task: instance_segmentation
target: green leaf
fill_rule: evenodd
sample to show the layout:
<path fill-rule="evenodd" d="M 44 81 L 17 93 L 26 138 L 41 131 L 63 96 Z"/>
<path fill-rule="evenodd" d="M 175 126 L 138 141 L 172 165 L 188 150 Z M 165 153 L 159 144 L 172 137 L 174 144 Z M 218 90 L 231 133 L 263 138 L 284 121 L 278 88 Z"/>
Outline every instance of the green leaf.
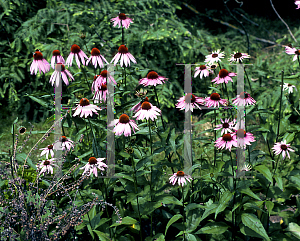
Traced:
<path fill-rule="evenodd" d="M 294 140 L 295 132 L 291 133 L 287 133 L 289 132 L 285 133 L 285 134 L 282 139 L 287 141 L 285 142 L 288 143 L 289 143 L 293 141 Z"/>
<path fill-rule="evenodd" d="M 216 218 L 218 213 L 223 211 L 226 207 L 228 202 L 229 202 L 232 197 L 234 193 L 233 191 L 233 193 L 228 190 L 227 191 L 223 193 L 219 202 L 219 205 L 216 210 L 215 215 L 215 220 Z"/>
<path fill-rule="evenodd" d="M 239 189 L 240 192 L 248 195 L 249 196 L 254 198 L 258 200 L 262 200 L 254 193 L 253 193 L 251 189 L 249 188 L 245 189 Z"/>
<path fill-rule="evenodd" d="M 293 223 L 289 223 L 288 228 L 286 230 L 292 233 L 292 236 L 293 234 L 296 238 L 300 239 L 300 226 L 298 224 L 291 222 Z"/>
<path fill-rule="evenodd" d="M 89 231 L 89 232 L 91 235 L 94 241 L 94 234 L 92 229 L 90 225 L 88 224 L 87 223 L 87 227 Z"/>
<path fill-rule="evenodd" d="M 196 234 L 221 234 L 225 232 L 229 227 L 228 225 L 223 222 L 212 222 L 207 224 L 195 233 Z"/>
<path fill-rule="evenodd" d="M 165 194 L 155 197 L 155 200 L 160 202 L 164 204 L 174 204 L 182 206 L 183 205 L 182 202 L 179 201 L 176 197 L 168 195 L 169 194 Z"/>
<path fill-rule="evenodd" d="M 136 224 L 138 221 L 135 219 L 128 216 L 124 217 L 122 220 L 122 224 L 133 225 L 131 224 Z"/>
<path fill-rule="evenodd" d="M 29 95 L 26 95 L 29 97 L 33 100 L 45 107 L 48 107 L 48 103 L 33 96 Z"/>
<path fill-rule="evenodd" d="M 18 153 L 15 158 L 17 159 L 15 160 L 22 162 L 23 166 L 24 165 L 24 161 L 26 160 L 27 155 L 24 153 Z M 27 164 L 35 170 L 37 170 L 37 169 L 36 165 L 33 164 L 31 159 L 28 157 L 25 165 Z"/>
<path fill-rule="evenodd" d="M 258 171 L 264 175 L 264 178 L 265 176 L 268 180 L 269 181 L 272 183 L 272 175 L 269 169 L 264 165 L 257 165 L 259 166 L 255 166 L 254 169 Z"/>
<path fill-rule="evenodd" d="M 174 223 L 181 218 L 182 218 L 184 217 L 180 214 L 177 214 L 173 216 L 169 221 L 166 227 L 165 234 L 166 235 L 168 228 Z"/>
<path fill-rule="evenodd" d="M 269 214 L 270 214 L 274 206 L 274 203 L 270 201 L 266 201 L 266 203 L 265 204 L 269 212 Z"/>
<path fill-rule="evenodd" d="M 205 211 L 201 219 L 201 221 L 203 220 L 208 216 L 213 213 L 214 213 L 218 206 L 217 204 L 210 204 L 210 206 L 207 206 Z"/>
<path fill-rule="evenodd" d="M 257 233 L 265 238 L 265 240 L 270 241 L 270 239 L 267 234 L 261 222 L 254 214 L 248 213 L 243 213 L 242 216 L 242 220 L 243 224 Z"/>
<path fill-rule="evenodd" d="M 276 174 L 275 175 L 275 179 L 280 189 L 283 190 L 283 182 L 281 177 Z"/>
<path fill-rule="evenodd" d="M 169 140 L 171 145 L 174 152 L 175 154 L 176 152 L 176 147 L 175 140 L 176 138 L 175 129 L 176 128 L 172 129 L 171 133 L 170 140 Z"/>
<path fill-rule="evenodd" d="M 95 232 L 97 234 L 100 241 L 110 241 L 111 239 L 109 237 L 108 238 L 106 234 L 102 232 L 97 230 L 93 230 L 93 232 Z"/>

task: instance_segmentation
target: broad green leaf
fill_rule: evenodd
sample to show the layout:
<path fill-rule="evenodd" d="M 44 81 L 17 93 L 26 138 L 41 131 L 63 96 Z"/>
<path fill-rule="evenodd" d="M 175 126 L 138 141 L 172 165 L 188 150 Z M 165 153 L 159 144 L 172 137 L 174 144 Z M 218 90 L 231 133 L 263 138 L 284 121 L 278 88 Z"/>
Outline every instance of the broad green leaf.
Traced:
<path fill-rule="evenodd" d="M 263 226 L 261 222 L 254 214 L 248 213 L 243 213 L 242 216 L 242 220 L 243 224 L 251 229 L 257 233 L 265 238 L 265 240 L 270 241 L 270 239 L 267 234 L 266 231 Z"/>
<path fill-rule="evenodd" d="M 269 169 L 264 165 L 257 165 L 259 166 L 255 166 L 254 169 L 258 171 L 264 175 L 264 178 L 265 176 L 268 180 L 269 181 L 272 183 L 272 175 Z"/>
<path fill-rule="evenodd" d="M 182 206 L 183 205 L 182 202 L 180 202 L 176 197 L 166 194 L 165 194 L 155 197 L 155 200 L 164 204 L 174 204 Z"/>
<path fill-rule="evenodd" d="M 175 129 L 176 128 L 172 129 L 171 133 L 170 140 L 169 140 L 171 145 L 174 152 L 176 153 L 176 147 L 175 140 L 176 138 Z"/>
<path fill-rule="evenodd" d="M 182 218 L 184 217 L 180 214 L 177 214 L 173 216 L 169 221 L 166 227 L 165 234 L 166 235 L 168 228 L 174 223 L 181 218 Z"/>
<path fill-rule="evenodd" d="M 88 224 L 87 223 L 87 227 L 89 231 L 89 232 L 91 235 L 94 241 L 94 234 L 92 229 L 90 225 Z"/>
<path fill-rule="evenodd" d="M 294 140 L 295 132 L 291 133 L 287 133 L 289 132 L 285 133 L 285 134 L 282 139 L 287 141 L 285 142 L 288 143 L 289 143 L 293 141 Z"/>
<path fill-rule="evenodd" d="M 215 220 L 216 218 L 218 213 L 222 212 L 226 207 L 228 202 L 229 202 L 232 197 L 234 193 L 235 192 L 230 192 L 228 189 L 227 191 L 223 193 L 219 202 L 219 205 L 216 210 L 215 215 Z"/>
<path fill-rule="evenodd" d="M 129 225 L 136 224 L 138 221 L 135 219 L 128 216 L 127 216 L 123 218 L 122 219 L 122 223 L 121 224 Z"/>
<path fill-rule="evenodd" d="M 48 107 L 48 103 L 45 101 L 30 95 L 26 95 L 29 97 L 33 100 L 40 104 L 41 105 L 45 107 Z"/>
<path fill-rule="evenodd" d="M 215 212 L 218 206 L 217 204 L 211 204 L 210 206 L 206 207 L 206 209 L 201 219 L 201 221 L 205 219 L 206 217 Z"/>
<path fill-rule="evenodd" d="M 212 222 L 207 224 L 195 233 L 196 234 L 221 234 L 225 232 L 229 227 L 228 225 L 223 222 Z"/>
<path fill-rule="evenodd" d="M 293 223 L 289 223 L 287 230 L 288 231 L 292 233 L 292 235 L 299 239 L 300 239 L 300 226 L 298 224 L 291 222 Z"/>
<path fill-rule="evenodd" d="M 93 230 L 93 232 L 95 232 L 97 234 L 100 241 L 110 241 L 111 240 L 106 234 L 102 232 L 97 230 Z"/>
<path fill-rule="evenodd" d="M 261 200 L 256 194 L 252 192 L 250 188 L 246 188 L 248 189 L 240 189 L 239 191 L 244 194 L 246 194 L 258 200 Z"/>
<path fill-rule="evenodd" d="M 274 177 L 280 189 L 283 190 L 283 182 L 281 177 L 276 174 L 275 173 L 275 177 Z"/>
<path fill-rule="evenodd" d="M 270 201 L 266 201 L 266 203 L 265 204 L 269 212 L 269 216 L 274 206 L 274 203 Z"/>

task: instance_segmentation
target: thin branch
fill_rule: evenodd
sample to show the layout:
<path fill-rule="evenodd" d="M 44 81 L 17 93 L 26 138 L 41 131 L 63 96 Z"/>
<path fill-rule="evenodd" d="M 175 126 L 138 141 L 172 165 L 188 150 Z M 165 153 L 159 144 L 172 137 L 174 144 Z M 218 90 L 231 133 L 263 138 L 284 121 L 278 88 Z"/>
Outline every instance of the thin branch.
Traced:
<path fill-rule="evenodd" d="M 293 39 L 294 39 L 295 42 L 297 42 L 296 38 L 294 36 L 291 31 L 289 27 L 280 16 L 277 12 L 272 2 L 272 0 L 270 0 L 271 5 L 273 9 L 281 21 L 284 23 Z"/>
<path fill-rule="evenodd" d="M 184 2 L 183 1 L 183 5 L 195 13 L 201 16 L 205 16 L 205 17 L 209 18 L 209 19 L 222 24 L 239 31 L 243 34 L 245 34 L 244 30 L 240 29 L 237 27 L 231 24 L 215 18 L 213 18 L 205 14 L 199 12 L 186 3 Z M 257 36 L 249 35 L 251 37 L 255 40 L 278 46 L 285 47 L 285 45 L 282 45 L 272 41 L 260 38 L 255 37 Z"/>

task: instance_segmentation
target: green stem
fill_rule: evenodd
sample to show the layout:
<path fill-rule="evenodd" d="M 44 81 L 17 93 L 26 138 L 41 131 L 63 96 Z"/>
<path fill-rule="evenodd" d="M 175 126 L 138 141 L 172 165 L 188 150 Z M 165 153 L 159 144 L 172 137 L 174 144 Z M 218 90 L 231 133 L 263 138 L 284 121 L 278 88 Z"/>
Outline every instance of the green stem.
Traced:
<path fill-rule="evenodd" d="M 185 238 L 185 234 L 186 226 L 185 228 L 186 217 L 184 207 L 185 209 L 184 200 L 184 191 L 183 186 L 181 186 L 182 188 L 182 196 L 183 210 L 183 224 L 184 228 L 183 235 L 183 240 L 185 241 L 186 240 Z"/>
<path fill-rule="evenodd" d="M 236 193 L 235 194 L 236 187 L 236 179 L 234 174 L 235 174 L 233 162 L 231 152 L 230 153 L 229 152 L 232 166 L 233 177 L 235 179 L 233 180 L 234 184 L 234 193 L 233 202 L 233 206 L 234 208 Z M 236 227 L 235 220 L 235 211 L 233 211 L 232 214 L 232 221 L 233 225 L 232 236 L 232 240 L 234 241 L 235 239 L 235 225 Z"/>
<path fill-rule="evenodd" d="M 88 120 L 92 133 L 94 139 L 94 143 L 96 148 L 96 152 L 98 153 L 95 153 L 93 154 L 99 158 L 100 156 L 98 152 L 98 145 L 94 132 L 89 118 L 88 119 Z"/>
<path fill-rule="evenodd" d="M 88 141 L 89 143 L 89 136 L 87 124 L 85 121 L 87 135 Z"/>
<path fill-rule="evenodd" d="M 245 130 L 247 133 L 247 116 L 246 112 L 247 112 L 245 108 Z M 246 147 L 248 151 L 248 158 L 250 164 L 250 151 L 249 146 L 246 145 Z"/>
<path fill-rule="evenodd" d="M 136 172 L 136 167 L 134 163 L 133 156 L 131 156 L 132 164 L 133 170 L 134 168 L 134 174 L 133 172 L 134 178 L 135 192 L 137 196 L 136 195 L 137 203 L 138 213 L 139 217 L 140 229 L 140 237 L 141 241 L 143 241 L 142 236 L 142 228 L 141 217 L 139 208 L 138 193 L 137 187 Z"/>
<path fill-rule="evenodd" d="M 150 189 L 151 205 L 153 200 L 152 199 L 152 167 L 153 163 L 152 150 L 152 138 L 151 134 L 150 119 L 148 120 L 149 126 L 150 142 L 150 146 L 151 150 L 150 148 L 151 153 L 150 151 L 151 159 L 150 157 L 151 161 L 151 171 L 150 175 L 151 173 L 150 182 Z M 151 212 L 151 239 L 153 236 L 153 212 Z"/>
<path fill-rule="evenodd" d="M 105 180 L 103 177 L 103 184 L 105 189 L 105 193 L 106 197 L 105 200 L 108 200 L 108 193 L 106 184 L 104 180 Z M 112 218 L 109 217 L 112 215 L 109 215 L 107 207 L 105 208 L 106 210 L 107 218 L 110 218 L 110 222 L 112 226 Z M 110 237 L 112 237 L 113 236 L 111 232 L 111 229 L 109 229 L 110 233 Z"/>
<path fill-rule="evenodd" d="M 88 211 L 87 213 L 88 217 L 90 226 L 92 228 L 91 222 Z M 81 197 L 81 200 L 84 200 L 81 194 L 81 192 L 79 188 L 78 190 Z M 94 241 L 94 238 L 93 239 Z"/>
<path fill-rule="evenodd" d="M 278 125 L 277 132 L 276 143 L 278 140 L 279 135 L 280 123 L 281 114 L 282 102 L 283 86 L 283 81 L 284 77 L 283 79 L 284 74 L 284 70 L 282 70 L 281 83 L 281 88 L 280 103 L 279 114 L 278 121 Z"/>
<path fill-rule="evenodd" d="M 250 92 L 251 96 L 252 96 L 253 93 L 250 81 L 247 73 L 245 69 L 245 68 L 242 63 L 241 63 L 243 67 L 244 71 L 246 75 L 247 80 L 250 88 L 251 94 Z"/>
<path fill-rule="evenodd" d="M 12 135 L 13 139 L 12 148 L 12 153 L 10 154 L 12 154 L 10 159 L 10 163 L 11 169 L 12 178 L 14 178 L 13 165 L 13 160 L 14 146 L 14 132 L 15 134 L 14 125 L 15 125 L 13 122 L 13 131 Z"/>
<path fill-rule="evenodd" d="M 214 145 L 214 168 L 216 165 L 216 148 Z M 217 124 L 216 119 L 216 110 L 214 109 L 215 123 L 215 128 L 216 126 L 216 122 Z M 215 143 L 216 141 L 216 130 L 214 130 L 214 131 Z"/>
<path fill-rule="evenodd" d="M 157 94 L 156 87 L 154 86 L 153 85 L 154 89 L 156 98 L 158 106 L 159 110 L 160 108 L 160 106 Z M 162 114 L 160 115 L 162 122 L 162 124 L 165 131 L 165 127 L 163 119 Z"/>

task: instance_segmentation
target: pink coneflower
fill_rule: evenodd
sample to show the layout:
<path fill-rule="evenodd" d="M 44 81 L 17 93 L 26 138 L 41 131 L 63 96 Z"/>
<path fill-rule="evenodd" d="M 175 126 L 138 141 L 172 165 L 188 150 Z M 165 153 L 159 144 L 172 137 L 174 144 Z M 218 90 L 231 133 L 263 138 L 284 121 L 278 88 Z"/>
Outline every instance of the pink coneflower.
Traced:
<path fill-rule="evenodd" d="M 228 81 L 234 82 L 233 81 L 231 78 L 232 76 L 236 76 L 238 74 L 234 73 L 229 73 L 229 71 L 225 69 L 221 69 L 219 72 L 218 76 L 210 82 L 215 82 L 215 84 L 220 84 L 225 82 L 227 85 Z"/>
<path fill-rule="evenodd" d="M 200 65 L 200 67 L 196 67 L 195 70 L 195 72 L 194 77 L 195 79 L 200 72 L 200 78 L 201 80 L 204 75 L 204 77 L 208 77 L 209 75 L 209 70 L 208 70 L 209 68 L 205 65 Z"/>
<path fill-rule="evenodd" d="M 135 129 L 139 130 L 138 126 L 137 125 L 134 120 L 130 120 L 128 115 L 126 114 L 122 114 L 119 119 L 116 119 L 109 124 L 108 127 L 116 125 L 113 131 L 114 131 L 116 135 L 120 136 L 124 133 L 125 136 L 131 136 L 131 131 L 130 126 L 131 126 L 135 134 Z"/>
<path fill-rule="evenodd" d="M 116 65 L 119 60 L 120 59 L 120 65 L 122 68 L 123 64 L 124 62 L 126 67 L 127 67 L 127 65 L 130 66 L 130 60 L 134 63 L 136 64 L 136 61 L 132 54 L 128 52 L 128 48 L 124 45 L 121 45 L 118 50 L 118 52 L 114 57 L 111 62 L 111 64 L 114 60 L 114 66 Z M 121 60 L 120 58 L 121 57 Z"/>
<path fill-rule="evenodd" d="M 31 75 L 32 75 L 34 71 L 36 76 L 37 72 L 38 68 L 39 69 L 39 73 L 41 73 L 41 71 L 44 73 L 48 72 L 50 69 L 50 64 L 43 58 L 43 54 L 37 49 L 33 55 L 34 60 L 33 61 L 30 68 Z"/>
<path fill-rule="evenodd" d="M 84 169 L 83 176 L 85 173 L 89 173 L 86 175 L 90 176 L 92 172 L 97 178 L 98 176 L 98 172 L 97 168 L 101 171 L 101 175 L 103 175 L 103 173 L 102 172 L 106 170 L 104 169 L 109 167 L 104 163 L 102 161 L 107 158 L 100 158 L 90 157 L 87 164 L 83 167 L 79 169 Z"/>
<path fill-rule="evenodd" d="M 139 109 L 137 109 L 137 113 L 132 117 L 135 118 L 138 120 L 142 120 L 146 118 L 148 121 L 150 117 L 153 122 L 155 118 L 156 120 L 158 115 L 159 117 L 161 110 L 154 106 L 149 102 L 148 97 L 146 97 L 144 102 L 141 105 Z"/>
<path fill-rule="evenodd" d="M 247 132 L 243 129 L 238 129 L 237 131 L 232 134 L 238 137 L 237 140 L 237 144 L 238 144 L 237 146 L 242 148 L 242 147 L 246 148 L 246 145 L 251 145 L 250 141 L 251 142 L 255 142 L 255 139 L 252 133 L 248 132 Z"/>
<path fill-rule="evenodd" d="M 293 54 L 295 55 L 293 59 L 293 61 L 296 61 L 297 60 L 297 56 L 299 56 L 300 54 L 300 49 L 293 48 L 289 46 L 285 46 L 285 52 L 290 55 L 294 55 Z"/>
<path fill-rule="evenodd" d="M 88 65 L 90 61 L 91 59 L 92 61 L 92 63 L 96 69 L 97 67 L 97 63 L 98 63 L 100 68 L 103 68 L 104 66 L 103 61 L 102 63 L 102 59 L 108 64 L 107 60 L 100 54 L 100 50 L 97 48 L 93 48 L 91 51 L 91 57 L 87 60 L 86 65 Z"/>
<path fill-rule="evenodd" d="M 99 80 L 98 79 L 100 75 L 95 75 L 94 78 L 94 80 L 91 87 L 91 91 L 92 93 L 96 92 L 99 88 Z"/>
<path fill-rule="evenodd" d="M 49 84 L 50 82 L 53 87 L 55 81 L 56 83 L 57 88 L 59 85 L 59 71 L 61 68 L 61 74 L 62 78 L 66 85 L 70 85 L 69 84 L 67 76 L 73 80 L 74 82 L 74 79 L 72 75 L 69 71 L 65 69 L 65 65 L 59 63 L 55 65 L 55 70 L 51 76 L 50 79 Z"/>
<path fill-rule="evenodd" d="M 238 94 L 237 97 L 232 100 L 233 104 L 238 106 L 253 105 L 257 102 L 251 97 L 249 93 L 245 92 L 241 92 L 239 96 Z"/>
<path fill-rule="evenodd" d="M 300 1 L 295 1 L 295 3 L 297 6 L 296 10 L 297 9 L 299 9 L 300 7 Z"/>
<path fill-rule="evenodd" d="M 81 113 L 80 117 L 82 118 L 84 114 L 85 116 L 85 118 L 90 115 L 92 118 L 93 112 L 98 115 L 97 110 L 101 110 L 102 109 L 97 106 L 89 103 L 89 100 L 86 98 L 82 98 L 77 106 L 78 107 L 73 108 L 73 110 L 76 110 L 74 114 L 73 113 L 73 117 L 80 114 Z"/>
<path fill-rule="evenodd" d="M 220 119 L 222 123 L 223 124 L 216 125 L 216 128 L 213 130 L 217 130 L 222 129 L 221 134 L 222 135 L 224 134 L 222 133 L 227 134 L 229 132 L 231 133 L 234 127 L 235 121 L 235 120 L 231 122 L 229 122 L 229 118 L 227 119 L 224 120 L 224 121 L 221 119 Z"/>
<path fill-rule="evenodd" d="M 160 76 L 154 71 L 150 71 L 147 75 L 147 77 L 145 78 L 143 78 L 139 80 L 139 84 L 143 84 L 145 86 L 156 86 L 156 85 L 165 83 L 165 79 L 166 80 L 168 79 L 162 76 Z"/>
<path fill-rule="evenodd" d="M 54 69 L 55 67 L 55 63 L 61 63 L 65 64 L 65 60 L 64 59 L 61 55 L 59 50 L 54 50 L 52 54 L 51 63 L 52 68 Z"/>
<path fill-rule="evenodd" d="M 219 149 L 221 148 L 222 150 L 225 146 L 225 149 L 228 149 L 230 152 L 232 147 L 233 146 L 237 147 L 237 143 L 236 136 L 232 134 L 228 133 L 229 134 L 225 134 L 221 137 L 217 139 L 215 143 L 216 143 L 215 146 Z"/>
<path fill-rule="evenodd" d="M 107 70 L 103 70 L 98 77 L 96 81 L 99 83 L 97 84 L 102 84 L 104 81 L 106 84 L 107 79 L 108 79 L 110 83 L 111 81 L 114 82 L 115 86 L 117 84 L 114 78 L 111 76 Z M 107 78 L 108 74 L 109 74 L 109 78 Z"/>
<path fill-rule="evenodd" d="M 57 166 L 58 167 L 57 165 L 53 163 L 55 158 L 54 158 L 47 160 L 43 160 L 41 163 L 36 165 L 36 167 L 40 170 L 40 174 L 38 175 L 42 175 L 44 172 L 44 176 L 46 174 L 49 174 L 49 171 L 52 175 L 53 173 L 53 166 Z"/>
<path fill-rule="evenodd" d="M 185 109 L 185 113 L 186 112 L 190 110 L 193 112 L 193 108 L 197 108 L 196 107 L 201 110 L 201 107 L 197 104 L 204 105 L 205 101 L 203 98 L 195 96 L 194 94 L 187 94 L 187 95 L 182 97 L 178 100 L 176 101 L 180 102 L 176 104 L 176 108 L 180 108 L 180 110 L 181 110 Z M 187 98 L 189 98 L 191 99 L 190 103 L 187 103 Z"/>
<path fill-rule="evenodd" d="M 217 49 L 219 50 L 212 52 L 212 54 L 206 56 L 205 62 L 209 63 L 208 64 L 208 65 L 213 64 L 217 62 L 221 61 L 221 58 L 224 58 L 225 54 L 224 55 L 224 51 L 220 53 L 221 49 Z"/>
<path fill-rule="evenodd" d="M 178 171 L 178 172 L 173 174 L 169 179 L 173 186 L 174 185 L 175 185 L 178 179 L 178 185 L 183 187 L 187 182 L 186 181 L 187 179 L 190 183 L 192 179 L 190 175 L 186 174 L 182 171 Z"/>
<path fill-rule="evenodd" d="M 56 150 L 66 150 L 70 151 L 71 147 L 73 148 L 74 147 L 73 142 L 73 141 L 69 139 L 65 136 L 62 136 L 57 142 L 56 140 L 54 144 L 53 145 L 53 149 Z M 60 149 L 61 148 L 63 149 Z"/>
<path fill-rule="evenodd" d="M 290 148 L 290 144 L 286 144 L 286 140 L 283 141 L 275 143 L 274 147 L 272 148 L 276 155 L 278 155 L 282 152 L 283 161 L 285 159 L 286 153 L 287 155 L 290 160 L 290 156 L 288 151 L 295 152 L 294 150 Z"/>
<path fill-rule="evenodd" d="M 289 95 L 291 93 L 293 93 L 293 88 L 295 88 L 297 90 L 296 86 L 292 85 L 293 84 L 284 83 L 283 88 L 283 90 L 288 90 Z"/>
<path fill-rule="evenodd" d="M 120 29 L 121 26 L 121 22 L 122 22 L 122 26 L 126 28 L 127 30 L 129 27 L 130 23 L 133 23 L 132 19 L 128 18 L 124 13 L 120 13 L 118 17 L 114 18 L 113 18 L 109 21 L 114 22 L 113 28 L 114 27 L 118 24 Z"/>
<path fill-rule="evenodd" d="M 236 62 L 238 63 L 243 62 L 241 61 L 245 58 L 251 58 L 249 57 L 251 56 L 246 53 L 235 52 L 234 50 L 234 54 L 231 54 L 231 58 L 227 59 L 231 62 L 229 63 Z"/>
<path fill-rule="evenodd" d="M 220 102 L 221 104 L 224 105 L 228 104 L 226 99 L 221 99 L 219 94 L 217 93 L 212 93 L 210 96 L 205 99 L 205 106 L 210 107 L 212 106 L 217 107 L 215 106 L 219 107 Z"/>
<path fill-rule="evenodd" d="M 72 66 L 73 57 L 75 54 L 75 59 L 79 69 L 80 67 L 80 63 L 79 58 L 80 58 L 83 65 L 85 66 L 85 62 L 84 58 L 88 59 L 88 58 L 85 53 L 81 50 L 79 46 L 75 44 L 74 43 L 71 47 L 71 52 L 68 57 L 66 63 L 69 66 L 67 67 Z"/>
<path fill-rule="evenodd" d="M 48 155 L 51 154 L 52 159 L 54 157 L 53 146 L 54 145 L 49 145 L 45 148 L 44 148 L 39 149 L 44 151 L 42 151 L 40 156 L 42 156 L 46 154 L 46 159 L 48 159 Z"/>
<path fill-rule="evenodd" d="M 99 103 L 99 101 L 105 102 L 106 101 L 106 97 L 108 90 L 107 92 L 107 87 L 106 82 L 103 82 L 96 91 L 93 98 L 94 102 L 95 103 Z"/>

